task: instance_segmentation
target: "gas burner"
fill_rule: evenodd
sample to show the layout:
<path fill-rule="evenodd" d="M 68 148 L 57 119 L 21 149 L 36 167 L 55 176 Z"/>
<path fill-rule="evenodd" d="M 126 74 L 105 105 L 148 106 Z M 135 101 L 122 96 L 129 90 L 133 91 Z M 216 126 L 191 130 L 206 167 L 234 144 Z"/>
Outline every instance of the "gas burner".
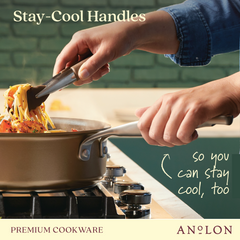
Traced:
<path fill-rule="evenodd" d="M 115 204 L 114 199 L 111 195 L 101 184 L 97 184 L 97 186 L 87 189 L 81 190 L 47 193 L 40 193 L 32 192 L 28 194 L 13 194 L 1 192 L 0 195 L 0 217 L 3 218 L 69 218 L 125 218 L 125 216 L 122 212 Z"/>
<path fill-rule="evenodd" d="M 133 190 L 126 190 L 122 192 L 121 192 L 119 197 L 122 203 L 126 204 L 126 206 L 121 207 L 121 209 L 125 214 L 127 218 L 135 218 L 150 217 L 150 209 L 144 206 L 142 206 L 140 205 L 150 204 L 151 200 L 151 193 L 148 192 L 144 190 L 135 190 L 131 189 Z"/>
<path fill-rule="evenodd" d="M 113 189 L 114 193 L 115 193 L 119 194 L 125 190 L 135 189 L 138 190 L 144 190 L 144 186 L 140 183 L 136 182 L 124 181 L 118 181 L 113 184 Z"/>
<path fill-rule="evenodd" d="M 123 191 L 132 189 L 139 190 L 144 190 L 144 186 L 140 183 L 136 182 L 124 181 L 118 181 L 113 184 L 113 192 L 117 194 L 121 194 L 122 191 L 123 193 Z M 124 206 L 127 204 L 124 204 L 119 198 L 115 200 L 116 204 L 119 206 Z"/>
<path fill-rule="evenodd" d="M 122 166 L 116 165 L 107 165 L 106 168 L 106 172 L 104 176 L 105 176 L 103 180 L 102 181 L 103 186 L 109 190 L 112 191 L 113 189 L 113 185 L 116 181 L 117 176 L 118 177 L 122 177 L 126 173 L 126 169 Z"/>

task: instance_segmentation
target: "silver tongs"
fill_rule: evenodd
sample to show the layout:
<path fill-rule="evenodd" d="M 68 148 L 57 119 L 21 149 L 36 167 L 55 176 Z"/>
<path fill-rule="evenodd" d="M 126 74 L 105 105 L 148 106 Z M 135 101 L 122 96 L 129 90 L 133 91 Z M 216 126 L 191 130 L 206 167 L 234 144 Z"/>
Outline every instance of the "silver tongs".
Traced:
<path fill-rule="evenodd" d="M 53 77 L 49 80 L 46 82 L 42 84 L 45 85 L 44 89 L 39 92 L 36 95 L 35 94 L 36 98 L 40 98 L 44 96 L 48 95 L 54 92 L 62 89 L 66 87 L 76 81 L 79 80 L 78 73 L 79 70 L 83 63 L 87 61 L 88 59 L 89 58 L 85 58 L 85 59 L 72 66 L 67 68 L 63 70 L 58 74 Z"/>

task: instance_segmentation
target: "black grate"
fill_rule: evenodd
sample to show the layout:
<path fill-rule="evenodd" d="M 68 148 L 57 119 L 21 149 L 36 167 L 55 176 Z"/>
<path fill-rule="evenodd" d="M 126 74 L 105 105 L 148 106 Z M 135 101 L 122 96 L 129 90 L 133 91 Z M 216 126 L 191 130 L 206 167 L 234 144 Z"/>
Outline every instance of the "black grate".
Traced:
<path fill-rule="evenodd" d="M 59 218 L 125 218 L 124 214 L 119 214 L 116 207 L 115 202 L 112 196 L 106 196 L 97 185 L 94 187 L 86 190 L 68 191 L 57 193 L 42 194 L 32 192 L 29 194 L 12 194 L 0 193 L 0 217 L 3 218 L 52 218 L 54 219 Z"/>

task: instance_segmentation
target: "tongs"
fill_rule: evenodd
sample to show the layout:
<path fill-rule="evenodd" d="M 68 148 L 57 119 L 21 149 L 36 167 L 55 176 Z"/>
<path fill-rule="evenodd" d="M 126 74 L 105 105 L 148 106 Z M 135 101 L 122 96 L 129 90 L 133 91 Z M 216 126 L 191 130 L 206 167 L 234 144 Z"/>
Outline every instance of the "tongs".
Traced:
<path fill-rule="evenodd" d="M 58 74 L 56 75 L 46 82 L 36 87 L 32 87 L 28 90 L 27 94 L 29 110 L 32 110 L 39 106 L 46 100 L 49 95 L 50 94 L 54 92 L 62 89 L 66 87 L 76 81 L 79 80 L 78 73 L 79 70 L 83 63 L 87 61 L 88 59 L 89 58 L 85 58 L 85 59 L 72 66 L 67 68 L 63 70 Z"/>

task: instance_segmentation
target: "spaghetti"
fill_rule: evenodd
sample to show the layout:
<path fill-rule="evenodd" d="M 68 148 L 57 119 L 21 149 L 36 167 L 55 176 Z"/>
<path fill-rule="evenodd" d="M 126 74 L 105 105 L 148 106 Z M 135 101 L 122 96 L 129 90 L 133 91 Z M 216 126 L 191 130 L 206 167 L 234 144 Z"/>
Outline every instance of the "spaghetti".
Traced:
<path fill-rule="evenodd" d="M 45 104 L 43 102 L 40 106 L 33 110 L 29 111 L 28 105 L 27 92 L 32 86 L 29 84 L 21 84 L 10 87 L 4 94 L 5 101 L 4 106 L 4 113 L 0 117 L 1 122 L 0 127 L 0 132 L 26 133 L 35 133 L 52 132 L 48 128 L 48 122 L 52 128 L 56 128 L 55 127 L 51 119 L 46 112 L 45 108 Z"/>

